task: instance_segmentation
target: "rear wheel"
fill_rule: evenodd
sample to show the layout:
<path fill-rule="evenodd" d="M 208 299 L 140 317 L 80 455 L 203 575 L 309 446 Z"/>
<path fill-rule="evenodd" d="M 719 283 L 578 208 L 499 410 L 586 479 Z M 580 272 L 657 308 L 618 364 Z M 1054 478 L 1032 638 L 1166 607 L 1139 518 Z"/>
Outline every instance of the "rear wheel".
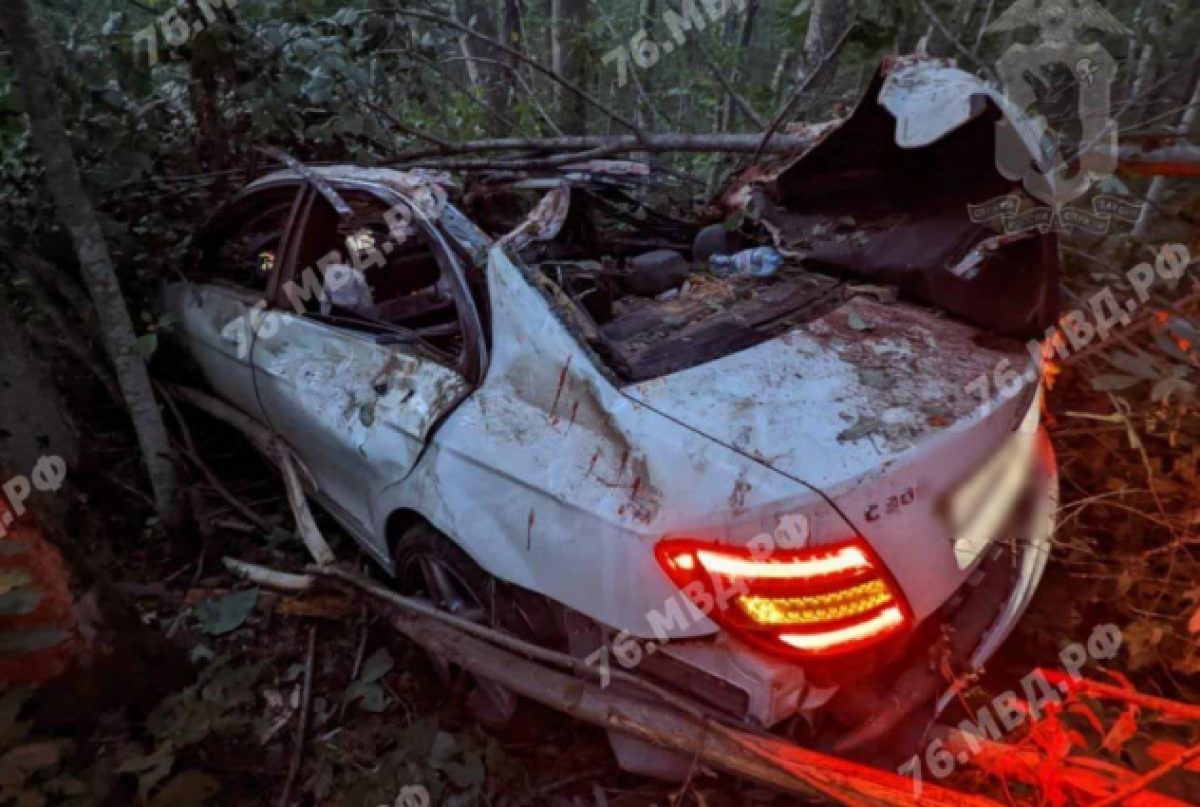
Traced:
<path fill-rule="evenodd" d="M 554 641 L 554 618 L 545 600 L 498 581 L 482 569 L 452 541 L 429 525 L 423 523 L 411 527 L 402 534 L 393 551 L 394 563 L 393 572 L 400 591 L 406 595 L 424 598 L 446 612 L 538 644 Z M 466 703 L 482 725 L 494 729 L 508 728 L 517 712 L 519 697 L 509 689 L 489 679 L 464 673 L 440 656 L 429 654 L 436 672 L 447 685 L 456 685 L 466 676 L 473 688 Z"/>

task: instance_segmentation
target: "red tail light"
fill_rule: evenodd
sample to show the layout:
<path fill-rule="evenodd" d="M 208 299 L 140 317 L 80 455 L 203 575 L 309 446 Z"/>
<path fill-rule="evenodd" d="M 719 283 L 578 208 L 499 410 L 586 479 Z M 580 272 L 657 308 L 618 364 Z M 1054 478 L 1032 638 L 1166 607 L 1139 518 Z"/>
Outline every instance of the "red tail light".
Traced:
<path fill-rule="evenodd" d="M 914 622 L 909 605 L 880 560 L 861 537 L 840 543 L 796 551 L 775 550 L 766 558 L 747 549 L 725 547 L 687 539 L 662 540 L 655 549 L 659 563 L 671 579 L 708 616 L 731 633 L 776 653 L 805 658 L 834 656 L 873 647 L 907 633 Z"/>

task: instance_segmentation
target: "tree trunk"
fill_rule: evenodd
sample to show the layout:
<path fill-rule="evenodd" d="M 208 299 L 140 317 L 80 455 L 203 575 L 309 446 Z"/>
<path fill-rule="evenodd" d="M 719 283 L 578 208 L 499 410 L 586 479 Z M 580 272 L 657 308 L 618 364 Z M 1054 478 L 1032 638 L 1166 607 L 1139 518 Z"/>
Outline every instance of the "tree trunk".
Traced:
<path fill-rule="evenodd" d="M 504 125 L 495 115 L 505 108 L 508 102 L 508 89 L 512 83 L 511 77 L 506 77 L 502 65 L 507 63 L 505 54 L 477 39 L 464 35 L 460 39 L 460 47 L 467 64 L 468 76 L 490 111 L 487 122 L 487 130 L 495 135 L 503 131 Z M 458 21 L 490 39 L 499 39 L 496 19 L 488 0 L 456 0 L 455 10 Z"/>
<path fill-rule="evenodd" d="M 503 18 L 504 32 L 503 41 L 510 47 L 523 53 L 527 56 L 533 56 L 526 41 L 524 16 L 522 0 L 504 0 L 504 14 Z M 517 95 L 514 81 L 510 80 L 505 82 L 506 92 L 506 109 L 511 109 L 516 102 Z M 520 75 L 528 73 L 528 67 L 517 59 L 505 54 L 504 57 L 515 75 Z M 526 79 L 531 80 L 530 76 L 526 75 Z"/>
<path fill-rule="evenodd" d="M 8 0 L 0 5 L 0 21 L 15 63 L 17 81 L 31 128 L 32 141 L 44 164 L 47 185 L 56 203 L 62 223 L 74 243 L 83 276 L 96 309 L 107 352 L 113 364 L 139 441 L 157 509 L 163 520 L 175 521 L 176 478 L 169 454 L 169 441 L 144 362 L 138 351 L 134 330 L 95 210 L 87 196 L 73 156 L 71 144 L 56 101 L 56 92 L 36 36 L 27 0 Z"/>
<path fill-rule="evenodd" d="M 797 84 L 803 83 L 819 65 L 845 31 L 849 23 L 848 10 L 846 0 L 812 0 L 809 23 L 797 77 Z M 827 75 L 833 75 L 831 70 Z"/>
<path fill-rule="evenodd" d="M 641 85 L 635 121 L 641 128 L 655 129 L 657 116 L 653 103 L 654 70 L 649 70 L 636 77 Z M 642 22 L 642 29 L 652 34 L 655 30 L 658 7 L 657 0 L 641 0 L 640 9 L 640 18 Z"/>
<path fill-rule="evenodd" d="M 746 55 L 752 41 L 755 21 L 760 5 L 759 0 L 748 0 L 744 14 L 737 42 L 737 51 L 735 68 L 730 83 L 736 87 L 741 82 Z M 723 104 L 720 131 L 729 131 L 733 123 L 734 117 L 733 109 L 734 105 L 732 96 L 727 94 Z M 733 15 L 729 14 L 731 21 Z"/>
<path fill-rule="evenodd" d="M 1154 80 L 1155 72 L 1154 56 L 1155 52 L 1154 42 L 1158 37 L 1160 29 L 1159 8 L 1154 0 L 1146 0 L 1142 12 L 1147 21 L 1147 38 L 1141 49 L 1135 69 L 1130 99 L 1133 104 L 1130 110 L 1131 115 L 1125 125 L 1130 126 L 1135 125 L 1145 118 L 1146 108 L 1149 99 L 1142 97 L 1149 89 Z"/>
<path fill-rule="evenodd" d="M 582 89 L 587 86 L 589 63 L 586 30 L 589 20 L 589 0 L 552 0 L 553 14 L 551 24 L 553 70 L 558 77 Z M 588 106 L 583 99 L 557 85 L 555 90 L 560 119 L 560 126 L 567 135 L 586 135 Z"/>

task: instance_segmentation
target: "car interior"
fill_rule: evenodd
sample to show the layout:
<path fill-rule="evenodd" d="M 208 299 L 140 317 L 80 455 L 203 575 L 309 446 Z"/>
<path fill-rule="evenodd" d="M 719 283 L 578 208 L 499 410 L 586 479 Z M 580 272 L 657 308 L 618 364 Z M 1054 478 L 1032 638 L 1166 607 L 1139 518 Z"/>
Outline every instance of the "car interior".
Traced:
<path fill-rule="evenodd" d="M 426 348 L 435 358 L 451 365 L 462 349 L 463 332 L 454 298 L 426 234 L 419 226 L 393 232 L 386 217 L 389 208 L 366 192 L 347 191 L 340 193 L 355 214 L 350 220 L 341 219 L 331 204 L 316 196 L 296 252 L 297 273 L 314 272 L 325 290 L 326 304 L 315 295 L 304 303 L 305 314 L 338 326 L 377 334 L 380 344 L 412 343 Z M 335 266 L 351 280 L 331 282 L 331 269 Z M 355 285 L 358 294 L 342 295 L 339 286 Z"/>

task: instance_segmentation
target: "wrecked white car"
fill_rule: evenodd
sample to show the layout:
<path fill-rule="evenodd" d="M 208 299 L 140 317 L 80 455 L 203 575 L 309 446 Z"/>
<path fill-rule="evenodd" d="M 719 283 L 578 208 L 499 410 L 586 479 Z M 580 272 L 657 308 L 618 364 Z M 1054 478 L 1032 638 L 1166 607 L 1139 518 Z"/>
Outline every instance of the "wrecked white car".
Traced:
<path fill-rule="evenodd" d="M 729 191 L 727 205 L 750 211 L 741 233 L 707 234 L 646 210 L 605 172 L 510 181 L 455 197 L 445 179 L 427 174 L 347 168 L 291 169 L 256 180 L 225 207 L 197 240 L 196 258 L 165 296 L 186 347 L 215 392 L 284 438 L 306 467 L 311 493 L 410 592 L 529 640 L 568 651 L 604 671 L 617 666 L 688 695 L 723 720 L 804 733 L 796 739 L 818 746 L 865 750 L 922 730 L 948 700 L 945 672 L 976 669 L 996 650 L 1026 608 L 1046 563 L 1058 489 L 1053 456 L 1039 422 L 1039 336 L 1055 319 L 1056 251 L 1046 236 L 1004 238 L 967 218 L 966 206 L 1015 189 L 994 168 L 992 132 L 1002 112 L 972 77 L 939 64 L 887 65 L 854 117 L 823 133 L 811 151 Z M 770 237 L 784 264 L 759 276 L 707 273 L 698 253 L 732 249 L 698 242 Z M 677 776 L 691 765 L 613 733 L 621 764 L 646 773 Z M 512 717 L 517 698 L 494 683 L 479 681 L 470 699 L 492 724 Z M 495 241 L 474 225 L 489 211 L 517 225 Z M 519 197 L 545 194 L 522 223 Z M 1014 381 L 1001 392 L 990 382 L 1000 365 Z M 940 116 L 932 120 L 921 87 L 933 93 Z M 940 643 L 945 669 L 931 662 Z"/>

